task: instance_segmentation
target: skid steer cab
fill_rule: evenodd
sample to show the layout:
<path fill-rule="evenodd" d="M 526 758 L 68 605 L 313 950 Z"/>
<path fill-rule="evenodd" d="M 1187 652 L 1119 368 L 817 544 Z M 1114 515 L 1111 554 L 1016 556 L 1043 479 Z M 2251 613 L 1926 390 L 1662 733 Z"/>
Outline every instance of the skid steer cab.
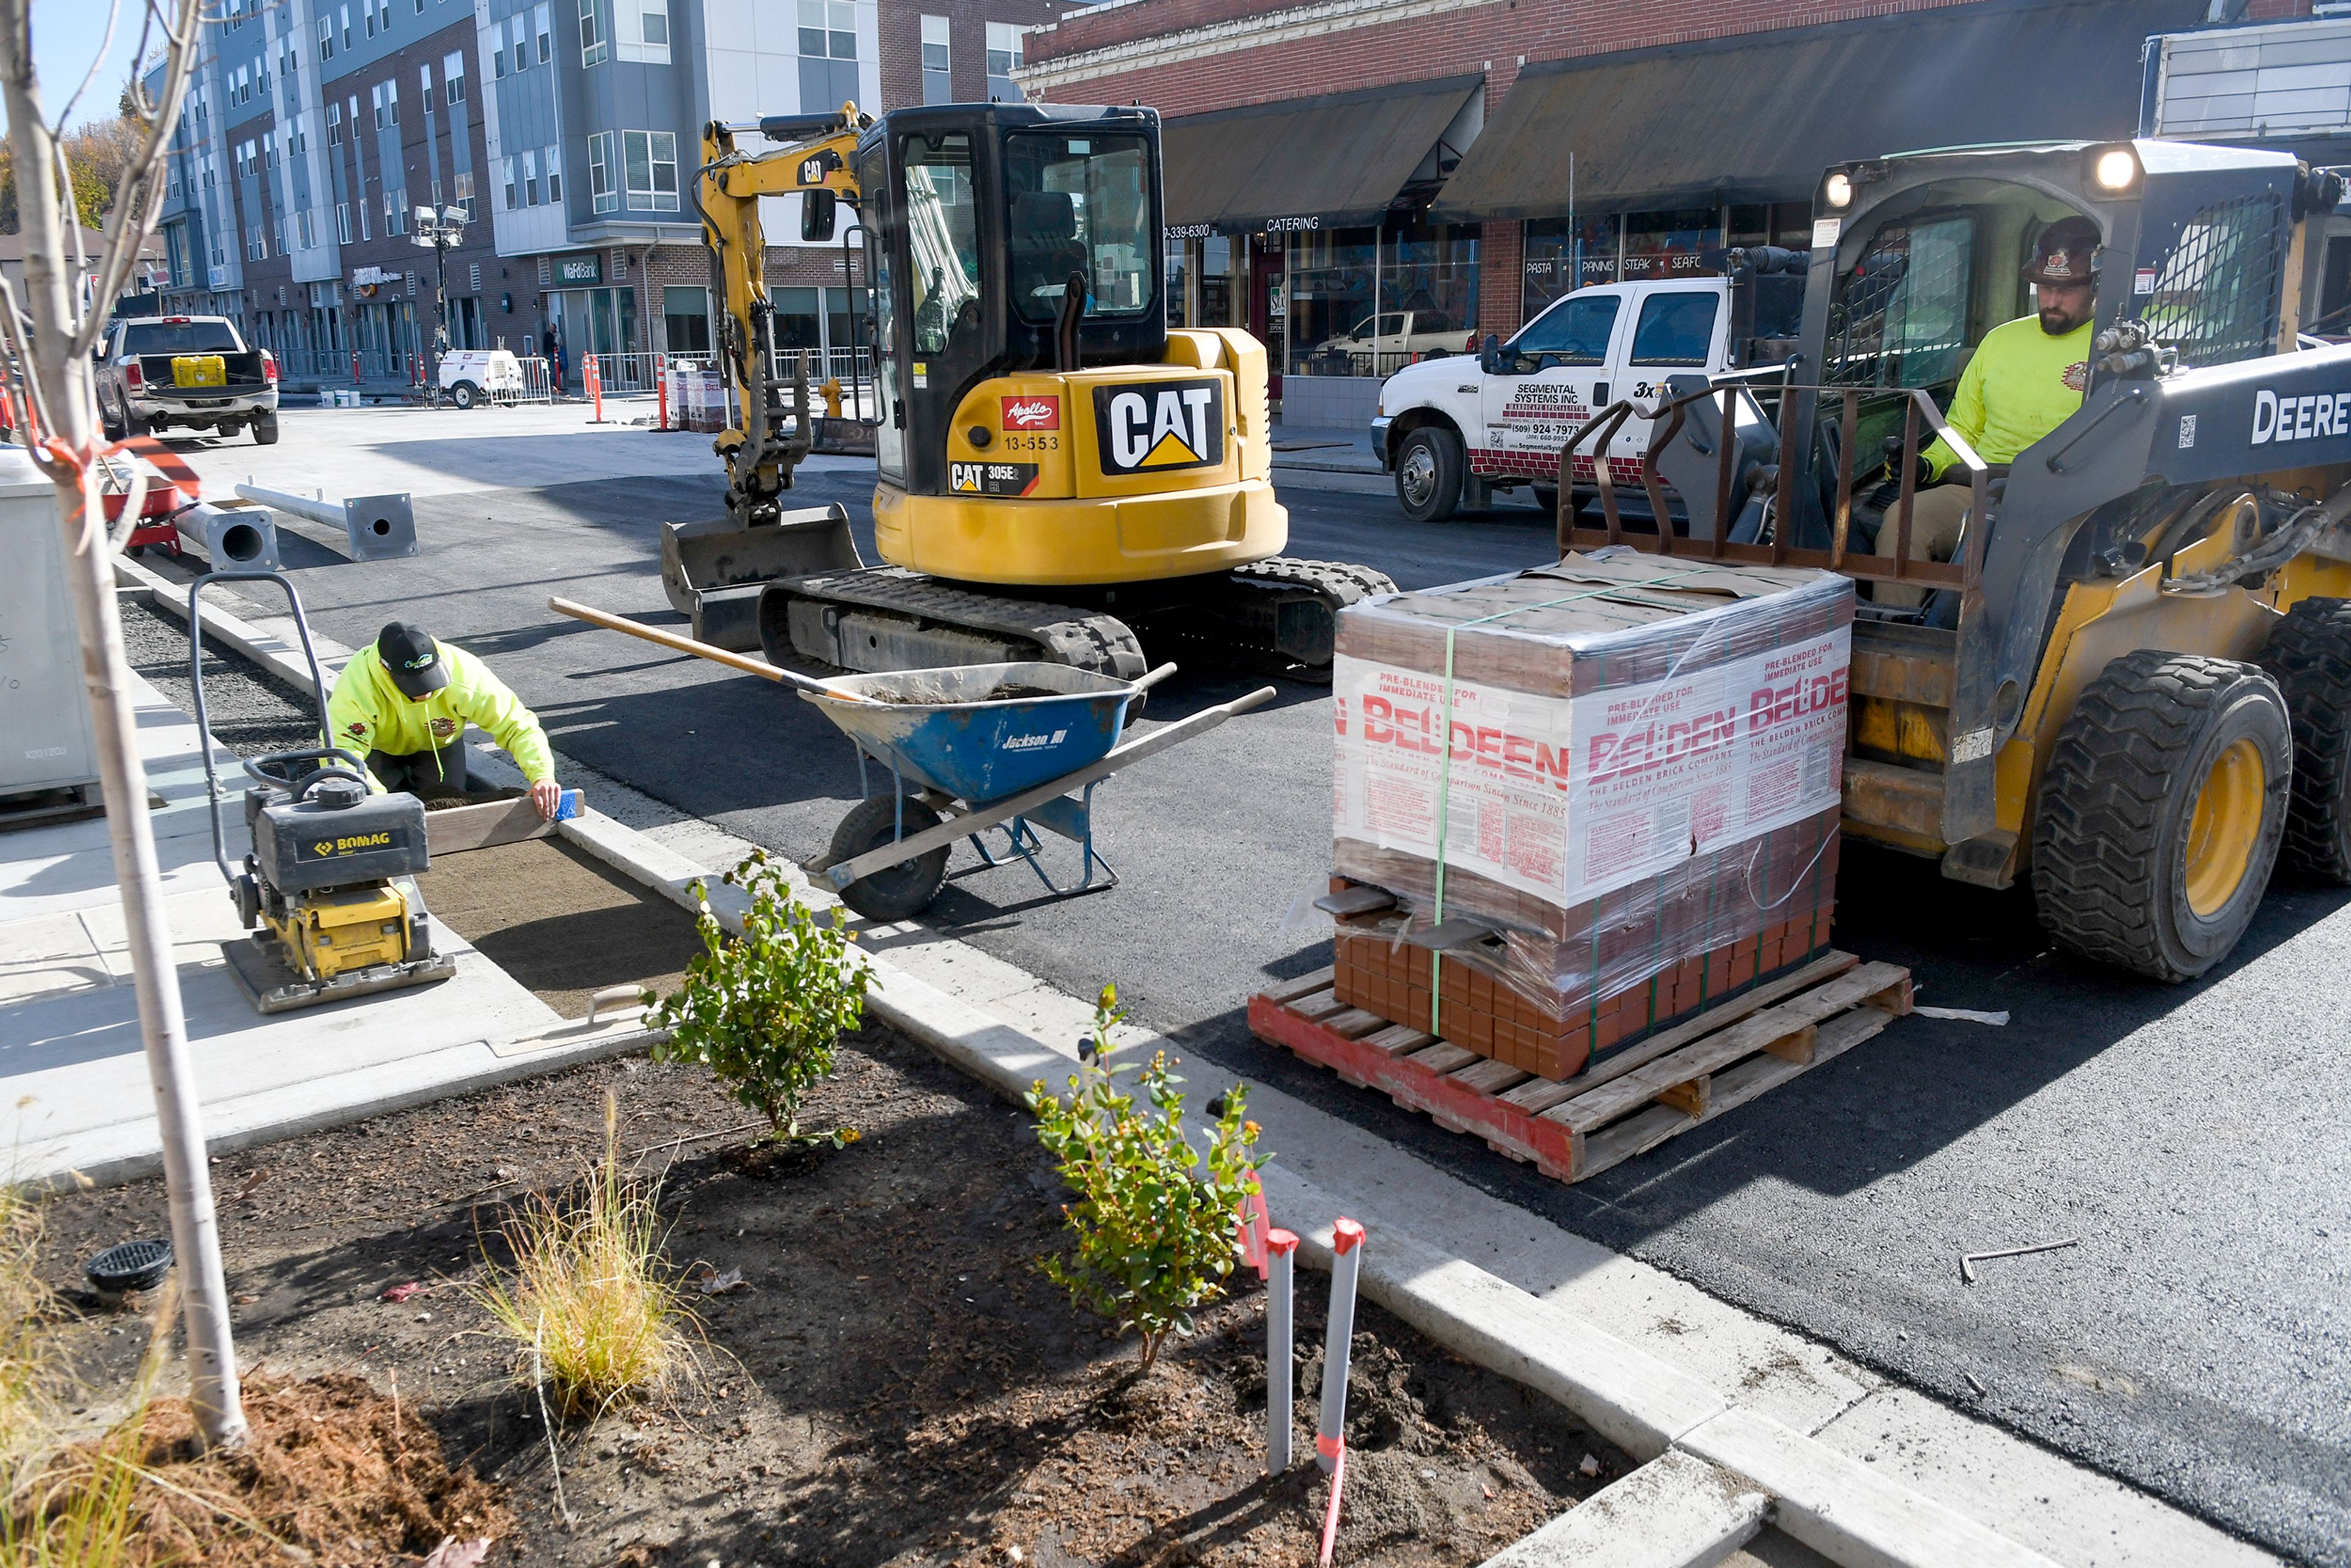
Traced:
<path fill-rule="evenodd" d="M 1781 364 L 1675 382 L 1654 405 L 1602 409 L 1562 448 L 1561 476 L 1635 414 L 1656 420 L 1640 470 L 1652 522 L 1627 528 L 1604 463 L 1598 519 L 1562 513 L 1562 549 L 1623 543 L 1675 555 L 1821 567 L 1858 580 L 1843 819 L 1847 834 L 1939 861 L 1944 875 L 1996 889 L 2029 879 L 2044 926 L 2062 946 L 2168 981 L 2201 975 L 2239 942 L 2277 864 L 2351 884 L 2351 354 L 2297 337 L 2308 222 L 2337 204 L 2341 182 L 2281 153 L 2147 141 L 1937 152 L 1838 166 L 1816 194 L 1799 340 Z M 2093 348 L 2080 367 L 2081 408 L 2005 465 L 1987 464 L 1945 420 L 1962 371 L 1986 332 L 2035 310 L 2022 271 L 2049 225 L 2086 216 L 2099 231 Z M 1942 476 L 1966 488 L 1967 516 L 1945 549 L 1919 530 L 1917 458 L 1938 434 L 1959 456 Z"/>

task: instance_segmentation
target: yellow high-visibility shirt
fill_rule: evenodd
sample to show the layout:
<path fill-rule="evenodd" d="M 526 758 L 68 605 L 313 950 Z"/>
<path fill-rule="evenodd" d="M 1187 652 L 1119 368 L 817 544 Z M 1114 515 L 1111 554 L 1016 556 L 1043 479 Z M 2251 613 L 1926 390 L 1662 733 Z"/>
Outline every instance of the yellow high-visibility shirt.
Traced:
<path fill-rule="evenodd" d="M 461 737 L 469 720 L 490 735 L 534 784 L 554 779 L 551 751 L 537 717 L 482 662 L 458 647 L 434 640 L 450 683 L 421 701 L 412 701 L 392 682 L 372 643 L 354 653 L 337 680 L 329 703 L 329 743 L 357 754 L 363 761 L 371 749 L 402 756 L 441 748 Z"/>
<path fill-rule="evenodd" d="M 2088 321 L 2064 336 L 2052 337 L 2042 329 L 2037 315 L 2005 322 L 1986 335 L 1960 380 L 1946 419 L 1987 464 L 2006 465 L 2081 408 L 2094 327 Z M 1957 454 L 1939 437 L 1925 453 L 1938 480 L 1957 460 Z"/>

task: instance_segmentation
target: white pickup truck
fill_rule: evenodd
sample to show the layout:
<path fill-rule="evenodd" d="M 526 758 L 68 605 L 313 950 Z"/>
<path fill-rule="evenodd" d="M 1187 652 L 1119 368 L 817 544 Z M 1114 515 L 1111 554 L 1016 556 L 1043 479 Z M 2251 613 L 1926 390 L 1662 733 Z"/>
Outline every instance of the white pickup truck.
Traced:
<path fill-rule="evenodd" d="M 120 319 L 112 324 L 96 352 L 95 388 L 103 428 L 110 439 L 161 434 L 174 427 L 229 435 L 246 429 L 261 445 L 278 440 L 279 370 L 270 351 L 248 346 L 231 319 L 216 316 L 167 316 Z"/>
<path fill-rule="evenodd" d="M 1506 343 L 1489 342 L 1482 354 L 1414 363 L 1385 381 L 1372 429 L 1374 450 L 1395 477 L 1400 505 L 1415 521 L 1436 521 L 1487 505 L 1493 490 L 1529 484 L 1545 506 L 1554 506 L 1560 449 L 1578 426 L 1618 399 L 1652 401 L 1670 376 L 1719 373 L 1748 357 L 1734 351 L 1732 284 L 1728 277 L 1599 285 L 1571 292 L 1526 324 Z M 1801 253 L 1772 253 L 1774 259 L 1791 255 L 1797 267 L 1762 278 L 1750 344 L 1795 333 L 1791 308 L 1801 300 Z M 1613 481 L 1636 485 L 1651 422 L 1628 417 L 1608 444 Z M 1596 480 L 1591 458 L 1578 456 L 1572 477 L 1580 485 Z"/>

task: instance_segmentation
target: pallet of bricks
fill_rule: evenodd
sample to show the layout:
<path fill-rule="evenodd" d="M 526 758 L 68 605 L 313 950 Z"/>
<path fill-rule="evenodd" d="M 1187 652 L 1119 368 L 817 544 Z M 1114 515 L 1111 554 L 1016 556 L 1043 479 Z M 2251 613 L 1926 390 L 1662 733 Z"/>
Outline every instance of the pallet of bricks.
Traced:
<path fill-rule="evenodd" d="M 1868 1038 L 1910 1007 L 1909 973 L 1832 948 L 1853 591 L 1834 573 L 1712 564 L 1623 550 L 1569 557 L 1552 568 L 1367 602 L 1342 612 L 1335 669 L 1334 874 L 1320 904 L 1335 917 L 1334 966 L 1251 999 L 1255 1032 L 1564 1180 L 1577 1181 L 1728 1110 Z"/>

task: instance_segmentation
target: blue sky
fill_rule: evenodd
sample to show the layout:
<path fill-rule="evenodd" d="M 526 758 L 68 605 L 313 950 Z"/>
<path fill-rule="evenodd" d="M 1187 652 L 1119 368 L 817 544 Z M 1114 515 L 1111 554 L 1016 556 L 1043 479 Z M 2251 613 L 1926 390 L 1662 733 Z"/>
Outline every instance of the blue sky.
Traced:
<path fill-rule="evenodd" d="M 53 116 L 80 82 L 105 36 L 109 0 L 33 0 L 32 28 L 36 62 L 41 79 L 44 102 Z M 143 11 L 138 0 L 121 0 L 122 9 L 104 67 L 73 111 L 75 123 L 113 113 L 120 89 L 131 65 Z"/>

